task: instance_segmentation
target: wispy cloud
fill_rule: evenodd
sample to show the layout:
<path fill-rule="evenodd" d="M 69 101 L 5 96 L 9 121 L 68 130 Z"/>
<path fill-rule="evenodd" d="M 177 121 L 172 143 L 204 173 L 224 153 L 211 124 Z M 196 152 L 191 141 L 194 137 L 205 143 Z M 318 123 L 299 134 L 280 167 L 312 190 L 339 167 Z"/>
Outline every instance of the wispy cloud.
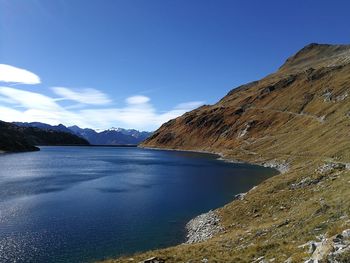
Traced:
<path fill-rule="evenodd" d="M 125 99 L 125 105 L 121 107 L 89 108 L 82 108 L 80 104 L 90 104 L 97 105 L 89 95 L 90 94 L 73 92 L 74 96 L 70 93 L 65 97 L 70 97 L 70 100 L 81 103 L 79 104 L 64 106 L 60 105 L 60 100 L 42 94 L 9 87 L 0 87 L 0 95 L 3 99 L 1 104 L 8 104 L 0 106 L 0 119 L 7 121 L 24 121 L 29 122 L 38 121 L 53 124 L 78 125 L 82 127 L 100 128 L 105 129 L 115 126 L 130 128 L 135 128 L 145 130 L 153 130 L 159 127 L 163 123 L 203 104 L 203 102 L 195 101 L 183 103 L 176 105 L 170 110 L 165 112 L 159 113 L 153 105 L 149 97 L 138 95 L 132 96 Z M 99 104 L 109 103 L 108 97 L 98 97 Z M 104 94 L 96 90 L 94 90 L 94 94 Z M 85 97 L 80 94 L 85 94 Z"/>
<path fill-rule="evenodd" d="M 5 97 L 6 97 L 9 102 L 23 108 L 33 109 L 48 110 L 48 111 L 55 110 L 59 109 L 60 107 L 53 99 L 47 96 L 38 93 L 21 90 L 16 88 L 8 87 L 0 87 L 0 94 Z"/>
<path fill-rule="evenodd" d="M 83 104 L 100 105 L 109 104 L 111 101 L 107 95 L 98 90 L 89 88 L 88 89 L 74 90 L 69 88 L 63 87 L 53 87 L 52 89 L 57 95 L 62 97 L 59 99 L 75 101 Z"/>
<path fill-rule="evenodd" d="M 150 101 L 150 99 L 149 98 L 145 96 L 137 95 L 138 96 L 133 96 L 126 99 L 126 102 L 129 104 L 144 104 Z"/>
<path fill-rule="evenodd" d="M 0 64 L 0 82 L 12 83 L 29 84 L 40 84 L 41 82 L 39 76 L 25 69 L 18 68 L 10 65 L 4 64 Z"/>

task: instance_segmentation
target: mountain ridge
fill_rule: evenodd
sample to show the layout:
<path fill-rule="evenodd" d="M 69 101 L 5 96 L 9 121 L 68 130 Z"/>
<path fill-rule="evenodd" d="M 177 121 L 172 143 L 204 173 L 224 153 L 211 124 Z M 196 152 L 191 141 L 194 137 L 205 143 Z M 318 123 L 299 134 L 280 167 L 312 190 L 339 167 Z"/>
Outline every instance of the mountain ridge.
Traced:
<path fill-rule="evenodd" d="M 150 136 L 151 132 L 140 131 L 133 129 L 113 128 L 101 131 L 97 131 L 93 129 L 89 128 L 81 128 L 76 125 L 71 126 L 67 127 L 62 124 L 56 125 L 51 125 L 43 123 L 37 122 L 26 123 L 20 122 L 15 122 L 13 123 L 20 126 L 29 127 L 35 127 L 48 130 L 53 130 L 65 132 L 73 134 L 85 139 L 92 145 L 136 145 L 138 144 Z"/>

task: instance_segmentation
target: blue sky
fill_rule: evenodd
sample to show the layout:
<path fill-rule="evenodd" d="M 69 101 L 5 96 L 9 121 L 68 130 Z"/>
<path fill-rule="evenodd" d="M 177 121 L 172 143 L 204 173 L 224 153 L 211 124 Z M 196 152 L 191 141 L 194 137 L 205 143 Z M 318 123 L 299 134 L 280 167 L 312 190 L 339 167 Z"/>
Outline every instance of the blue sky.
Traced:
<path fill-rule="evenodd" d="M 112 126 L 150 130 L 157 128 L 161 123 L 203 103 L 212 104 L 238 85 L 258 79 L 274 71 L 292 54 L 310 42 L 329 43 L 350 43 L 350 37 L 350 1 L 327 1 L 295 0 L 291 1 L 207 0 L 73 0 L 0 0 L 0 65 L 0 119 L 8 121 L 41 121 L 53 124 L 62 123 L 67 125 L 76 124 L 84 127 L 107 128 Z"/>

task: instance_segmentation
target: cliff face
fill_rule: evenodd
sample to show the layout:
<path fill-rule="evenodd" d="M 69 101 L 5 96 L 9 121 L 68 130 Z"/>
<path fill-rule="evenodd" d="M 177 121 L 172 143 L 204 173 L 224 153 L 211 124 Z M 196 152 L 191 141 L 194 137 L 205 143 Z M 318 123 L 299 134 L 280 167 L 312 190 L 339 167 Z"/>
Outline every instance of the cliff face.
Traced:
<path fill-rule="evenodd" d="M 222 99 L 214 105 L 203 106 L 163 125 L 149 139 L 144 142 L 142 146 L 202 150 L 221 152 L 227 156 L 246 159 L 248 155 L 258 162 L 265 159 L 278 158 L 292 158 L 296 155 L 313 155 L 342 156 L 348 154 L 346 150 L 350 147 L 348 128 L 350 121 L 350 46 L 340 46 L 311 44 L 307 46 L 287 60 L 285 64 L 276 72 L 261 80 L 247 84 L 232 90 Z"/>
<path fill-rule="evenodd" d="M 246 161 L 284 168 L 282 173 L 267 180 L 232 202 L 214 211 L 220 216 L 220 226 L 223 230 L 213 238 L 196 244 L 184 244 L 169 248 L 133 255 L 133 259 L 137 261 L 153 257 L 161 258 L 168 262 L 346 262 L 350 262 L 350 246 L 345 237 L 350 225 L 349 185 L 350 181 L 350 142 L 349 138 L 350 116 L 350 45 L 325 45 L 311 44 L 290 57 L 278 71 L 262 79 L 234 89 L 216 104 L 203 106 L 166 123 L 159 128 L 142 146 L 149 147 L 194 150 L 202 150 L 222 153 L 226 158 Z M 127 262 L 131 258 L 125 257 L 109 262 Z M 338 244 L 342 244 L 343 248 L 339 250 Z"/>

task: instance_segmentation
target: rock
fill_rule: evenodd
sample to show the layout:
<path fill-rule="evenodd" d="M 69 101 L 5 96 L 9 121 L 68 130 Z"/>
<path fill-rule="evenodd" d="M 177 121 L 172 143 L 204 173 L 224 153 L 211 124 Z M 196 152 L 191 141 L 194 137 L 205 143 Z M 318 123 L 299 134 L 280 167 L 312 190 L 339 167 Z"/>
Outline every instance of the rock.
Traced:
<path fill-rule="evenodd" d="M 243 200 L 245 196 L 247 193 L 238 193 L 240 194 L 236 194 L 233 199 L 234 200 Z"/>
<path fill-rule="evenodd" d="M 323 93 L 322 96 L 324 100 L 324 102 L 330 102 L 332 99 L 333 95 L 330 89 L 326 89 Z"/>
<path fill-rule="evenodd" d="M 343 170 L 347 169 L 347 165 L 343 163 L 339 163 L 329 162 L 319 166 L 316 170 L 316 172 L 320 174 L 324 174 L 332 172 L 336 170 Z"/>
<path fill-rule="evenodd" d="M 220 219 L 218 215 L 213 211 L 211 210 L 207 213 L 205 213 L 198 216 L 191 220 L 186 224 L 186 228 L 188 232 L 187 236 L 187 240 L 186 243 L 189 244 L 200 242 L 204 241 L 211 238 L 215 235 L 223 230 L 223 229 L 220 225 Z"/>
<path fill-rule="evenodd" d="M 259 263 L 263 261 L 264 260 L 264 256 L 262 256 L 260 257 L 255 259 L 250 263 L 255 263 L 259 262 Z"/>
<path fill-rule="evenodd" d="M 138 263 L 165 263 L 165 260 L 157 257 L 153 257 L 148 259 L 147 259 L 140 262 Z"/>
<path fill-rule="evenodd" d="M 309 246 L 309 250 L 307 251 L 311 254 L 313 254 L 317 247 L 317 243 L 312 241 L 313 242 L 310 242 Z"/>
<path fill-rule="evenodd" d="M 300 181 L 296 183 L 294 183 L 290 185 L 290 189 L 294 190 L 297 189 L 302 188 L 319 183 L 322 179 L 323 178 L 312 179 L 309 177 L 305 177 L 307 178 L 304 178 Z"/>
<path fill-rule="evenodd" d="M 320 242 L 311 241 L 304 245 L 299 247 L 304 247 L 308 244 L 310 245 L 309 252 L 313 255 L 304 263 L 317 263 L 321 262 L 338 263 L 350 262 L 350 229 L 346 229 L 340 234 L 338 234 L 330 238 L 325 238 Z"/>
<path fill-rule="evenodd" d="M 343 238 L 346 239 L 350 239 L 350 229 L 347 229 L 343 231 L 342 234 Z"/>
<path fill-rule="evenodd" d="M 324 239 L 316 248 L 312 255 L 311 259 L 317 262 L 322 260 L 326 258 L 333 250 L 333 248 L 332 241 L 328 239 Z"/>
<path fill-rule="evenodd" d="M 335 99 L 338 103 L 338 101 L 342 101 L 346 99 L 348 97 L 348 93 L 346 92 L 336 97 Z"/>
<path fill-rule="evenodd" d="M 239 131 L 237 137 L 239 138 L 243 137 L 247 134 L 249 129 L 250 129 L 250 125 L 248 124 L 246 124 L 245 128 Z"/>
<path fill-rule="evenodd" d="M 286 173 L 289 169 L 289 164 L 285 162 L 280 162 L 273 160 L 274 161 L 265 162 L 261 164 L 265 167 L 268 167 L 273 168 L 277 170 L 281 173 Z"/>

